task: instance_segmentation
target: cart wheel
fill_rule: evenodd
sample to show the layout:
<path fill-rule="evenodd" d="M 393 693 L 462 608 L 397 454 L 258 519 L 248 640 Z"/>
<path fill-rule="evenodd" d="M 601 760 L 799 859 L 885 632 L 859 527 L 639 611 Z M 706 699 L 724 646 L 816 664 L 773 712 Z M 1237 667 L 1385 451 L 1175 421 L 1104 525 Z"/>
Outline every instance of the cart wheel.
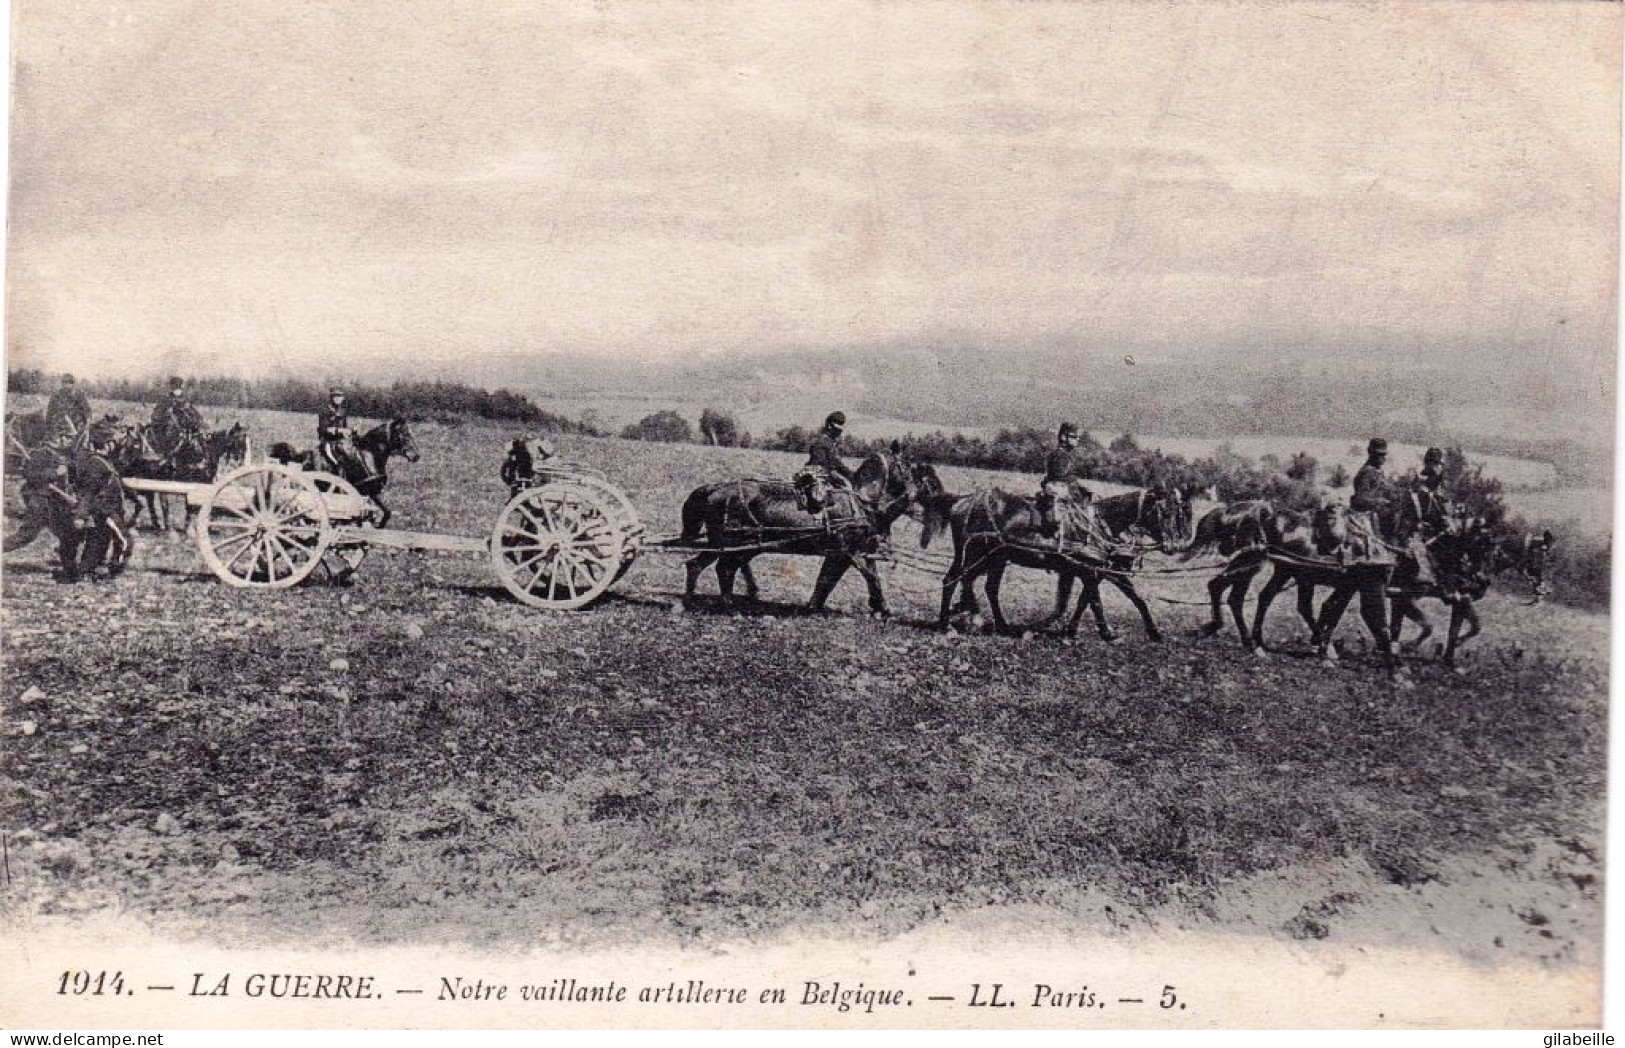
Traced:
<path fill-rule="evenodd" d="M 199 514 L 197 536 L 200 552 L 210 569 L 222 580 L 235 587 L 287 588 L 305 579 L 320 565 L 333 537 L 326 507 L 318 487 L 304 474 L 276 465 L 253 465 L 234 470 L 208 491 Z"/>
<path fill-rule="evenodd" d="M 530 606 L 560 610 L 579 608 L 594 600 L 611 586 L 628 561 L 629 537 L 623 511 L 606 486 L 572 478 L 530 488 L 513 497 L 500 513 L 489 543 L 494 569 L 510 594 Z"/>
<path fill-rule="evenodd" d="M 359 569 L 366 558 L 369 547 L 359 544 L 331 544 L 321 559 L 319 578 L 329 583 L 340 584 L 347 582 Z M 365 501 L 357 489 L 343 478 L 324 472 L 306 474 L 324 498 L 329 495 Z M 352 521 L 350 526 L 365 527 L 377 527 L 377 518 L 376 514 L 361 520 Z"/>

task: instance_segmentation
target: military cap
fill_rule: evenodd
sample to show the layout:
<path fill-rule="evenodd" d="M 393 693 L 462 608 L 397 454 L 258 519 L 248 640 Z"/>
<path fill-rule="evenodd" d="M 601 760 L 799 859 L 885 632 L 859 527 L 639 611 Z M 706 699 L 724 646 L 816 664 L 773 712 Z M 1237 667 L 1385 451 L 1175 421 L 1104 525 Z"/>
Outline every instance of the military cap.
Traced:
<path fill-rule="evenodd" d="M 1070 421 L 1066 421 L 1061 424 L 1058 430 L 1057 437 L 1058 438 L 1068 435 L 1076 435 L 1080 432 L 1077 424 Z"/>
<path fill-rule="evenodd" d="M 1388 447 L 1387 441 L 1383 438 L 1377 437 L 1370 440 L 1367 447 L 1368 454 L 1376 454 L 1381 453 L 1386 454 Z"/>
<path fill-rule="evenodd" d="M 71 385 L 75 384 L 75 377 L 70 373 L 64 373 L 61 377 L 61 385 Z"/>
<path fill-rule="evenodd" d="M 844 426 L 847 421 L 844 412 L 837 410 L 828 415 L 824 423 L 826 427 L 833 426 Z"/>
<path fill-rule="evenodd" d="M 1432 447 L 1427 449 L 1424 455 L 1424 464 L 1442 464 L 1444 460 L 1444 455 L 1442 450 L 1436 447 Z"/>
<path fill-rule="evenodd" d="M 182 389 L 184 386 L 184 380 L 178 376 L 171 376 L 168 384 L 172 391 Z"/>

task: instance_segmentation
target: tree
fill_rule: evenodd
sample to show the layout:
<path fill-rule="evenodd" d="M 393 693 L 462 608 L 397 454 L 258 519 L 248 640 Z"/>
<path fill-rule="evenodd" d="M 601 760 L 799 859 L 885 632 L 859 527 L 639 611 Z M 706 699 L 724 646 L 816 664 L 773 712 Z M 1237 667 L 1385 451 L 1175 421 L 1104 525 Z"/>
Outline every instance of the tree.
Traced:
<path fill-rule="evenodd" d="M 1318 461 L 1306 452 L 1301 451 L 1293 456 L 1286 470 L 1287 477 L 1293 480 L 1311 484 L 1315 483 L 1318 472 Z"/>
<path fill-rule="evenodd" d="M 652 414 L 625 428 L 621 435 L 626 439 L 659 442 L 677 443 L 692 442 L 694 437 L 693 429 L 690 423 L 675 411 L 669 409 Z"/>
<path fill-rule="evenodd" d="M 1130 455 L 1139 453 L 1141 449 L 1133 435 L 1125 432 L 1110 443 L 1108 451 L 1115 455 Z"/>
<path fill-rule="evenodd" d="M 740 446 L 740 436 L 737 421 L 732 415 L 708 407 L 703 410 L 699 424 L 700 431 L 706 443 L 718 446 Z"/>
<path fill-rule="evenodd" d="M 1338 463 L 1334 467 L 1328 479 L 1329 486 L 1334 489 L 1340 489 L 1348 485 L 1350 478 L 1346 469 L 1342 463 Z"/>

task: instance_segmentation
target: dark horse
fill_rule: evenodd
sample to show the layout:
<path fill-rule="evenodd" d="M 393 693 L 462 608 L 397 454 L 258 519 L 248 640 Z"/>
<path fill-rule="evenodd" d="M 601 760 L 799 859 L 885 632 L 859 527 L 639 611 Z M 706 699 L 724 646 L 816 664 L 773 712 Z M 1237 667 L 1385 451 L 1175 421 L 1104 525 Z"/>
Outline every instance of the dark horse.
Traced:
<path fill-rule="evenodd" d="M 1189 502 L 1176 487 L 1159 486 L 1094 500 L 1092 505 L 1096 519 L 1114 541 L 1123 542 L 1150 539 L 1162 552 L 1171 552 L 1173 543 L 1187 541 L 1191 531 L 1191 514 Z M 1065 616 L 1075 576 L 1071 573 L 1062 572 L 1058 580 L 1055 608 L 1043 625 L 1059 621 Z M 1102 575 L 1098 581 L 1109 582 L 1138 607 L 1142 603 L 1129 577 L 1121 573 L 1113 572 Z M 1094 604 L 1098 624 L 1102 613 L 1096 592 Z M 1078 616 L 1074 616 L 1069 630 L 1075 633 Z M 1082 600 L 1088 602 L 1091 594 L 1086 588 Z M 1159 635 L 1152 628 L 1151 634 L 1155 639 Z"/>
<path fill-rule="evenodd" d="M 1213 509 L 1198 523 L 1192 543 L 1181 556 L 1185 561 L 1208 549 L 1230 558 L 1208 585 L 1212 614 L 1203 631 L 1211 635 L 1223 629 L 1222 603 L 1228 604 L 1244 649 L 1264 655 L 1263 626 L 1271 601 L 1290 584 L 1298 584 L 1298 612 L 1310 628 L 1313 642 L 1322 655 L 1331 656 L 1330 638 L 1344 609 L 1356 594 L 1360 597 L 1362 617 L 1374 639 L 1386 665 L 1391 665 L 1391 645 L 1386 623 L 1386 589 L 1395 564 L 1360 514 L 1352 517 L 1345 507 L 1327 507 L 1310 513 L 1291 510 L 1262 501 L 1247 501 Z M 1275 568 L 1261 595 L 1250 630 L 1244 617 L 1245 600 L 1252 581 L 1267 563 Z M 1316 616 L 1312 600 L 1316 585 L 1333 588 L 1326 607 L 1336 612 L 1324 621 Z"/>
<path fill-rule="evenodd" d="M 737 480 L 701 486 L 693 491 L 682 506 L 682 544 L 714 547 L 687 560 L 685 599 L 694 598 L 698 578 L 714 563 L 723 600 L 732 601 L 735 576 L 743 571 L 749 599 L 757 599 L 760 593 L 749 567 L 751 559 L 764 553 L 820 557 L 824 560 L 809 605 L 822 611 L 832 591 L 851 566 L 858 570 L 867 585 L 871 613 L 889 615 L 874 561 L 894 522 L 910 508 L 922 486 L 941 491 L 931 466 L 911 466 L 895 446 L 890 453 L 874 452 L 858 468 L 852 488 L 826 486 L 820 494 L 826 504 L 819 514 L 802 508 L 795 484 L 769 480 Z"/>
<path fill-rule="evenodd" d="M 419 454 L 409 425 L 404 417 L 398 416 L 351 439 L 353 454 L 344 459 L 342 478 L 378 507 L 377 527 L 386 527 L 392 512 L 382 500 L 381 495 L 387 483 L 387 463 L 392 456 L 400 455 L 410 462 L 418 462 Z M 308 471 L 326 470 L 327 464 L 316 450 L 299 452 L 286 442 L 278 442 L 267 448 L 268 457 L 284 465 L 293 465 Z"/>
<path fill-rule="evenodd" d="M 151 479 L 203 483 L 215 481 L 222 467 L 241 463 L 246 459 L 248 447 L 247 429 L 239 422 L 226 429 L 201 432 L 195 441 L 174 441 L 166 454 L 157 449 L 150 426 L 127 426 L 115 429 L 116 418 L 110 417 L 92 424 L 91 430 L 107 443 L 109 460 L 122 478 Z M 126 497 L 133 507 L 131 525 L 136 523 L 144 504 L 153 527 L 170 530 L 169 499 L 155 492 L 126 492 Z M 189 504 L 186 510 L 187 521 L 196 512 Z"/>
<path fill-rule="evenodd" d="M 1389 627 L 1393 641 L 1399 643 L 1406 620 L 1418 622 L 1422 632 L 1411 641 L 1399 644 L 1402 651 L 1416 651 L 1432 634 L 1432 627 L 1417 603 L 1424 598 L 1437 599 L 1450 608 L 1451 615 L 1442 657 L 1445 664 L 1453 664 L 1459 647 L 1483 632 L 1475 604 L 1487 593 L 1498 565 L 1499 551 L 1495 537 L 1487 527 L 1474 522 L 1457 522 L 1429 543 L 1437 579 L 1431 584 L 1418 580 L 1413 566 L 1403 563 L 1395 573 L 1389 594 L 1391 605 Z"/>
<path fill-rule="evenodd" d="M 1009 629 L 999 598 L 1004 570 L 1011 564 L 1060 574 L 1064 596 L 1058 595 L 1058 607 L 1064 611 L 1073 577 L 1082 581 L 1085 590 L 1064 632 L 1075 634 L 1085 606 L 1092 609 L 1101 638 L 1116 639 L 1105 619 L 1099 591 L 1101 581 L 1112 581 L 1135 606 L 1151 639 L 1162 639 L 1148 606 L 1135 589 L 1129 576 L 1135 558 L 1118 544 L 1095 514 L 1081 506 L 1073 506 L 1066 522 L 1069 538 L 1057 544 L 1051 517 L 1034 499 L 1013 495 L 996 488 L 964 496 L 943 495 L 926 498 L 921 543 L 923 549 L 947 527 L 954 541 L 954 559 L 943 581 L 938 625 L 946 629 L 951 620 L 955 588 L 961 590 L 960 611 L 976 612 L 973 582 L 983 575 L 995 629 L 1002 632 Z"/>

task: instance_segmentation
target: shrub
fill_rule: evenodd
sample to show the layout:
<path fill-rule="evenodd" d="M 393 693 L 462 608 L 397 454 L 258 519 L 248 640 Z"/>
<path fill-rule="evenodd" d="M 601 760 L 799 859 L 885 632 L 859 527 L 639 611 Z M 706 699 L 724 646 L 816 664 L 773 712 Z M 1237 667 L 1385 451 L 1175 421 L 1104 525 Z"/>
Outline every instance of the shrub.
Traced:
<path fill-rule="evenodd" d="M 674 410 L 668 409 L 652 414 L 625 428 L 621 435 L 626 439 L 656 442 L 675 443 L 693 442 L 694 436 L 693 428 L 689 422 Z"/>

